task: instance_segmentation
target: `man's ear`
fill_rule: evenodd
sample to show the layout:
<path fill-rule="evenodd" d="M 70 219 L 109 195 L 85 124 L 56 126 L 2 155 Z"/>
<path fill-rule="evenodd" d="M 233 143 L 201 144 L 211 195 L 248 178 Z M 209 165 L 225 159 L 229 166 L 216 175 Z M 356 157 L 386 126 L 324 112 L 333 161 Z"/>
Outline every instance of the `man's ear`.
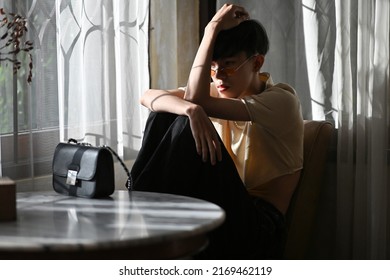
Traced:
<path fill-rule="evenodd" d="M 264 63 L 265 57 L 264 55 L 257 55 L 256 58 L 254 65 L 254 69 L 256 72 L 260 71 L 260 70 Z"/>

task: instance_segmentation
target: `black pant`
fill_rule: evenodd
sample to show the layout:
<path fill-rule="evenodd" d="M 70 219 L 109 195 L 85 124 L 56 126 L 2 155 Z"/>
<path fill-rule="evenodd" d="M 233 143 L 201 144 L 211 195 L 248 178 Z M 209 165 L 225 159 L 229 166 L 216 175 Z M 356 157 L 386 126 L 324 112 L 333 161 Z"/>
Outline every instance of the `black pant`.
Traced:
<path fill-rule="evenodd" d="M 189 196 L 209 201 L 220 206 L 226 212 L 226 219 L 224 224 L 210 234 L 210 245 L 197 257 L 212 259 L 280 259 L 283 248 L 285 224 L 283 215 L 272 205 L 258 198 L 254 198 L 249 195 L 237 171 L 233 161 L 224 146 L 222 144 L 222 161 L 213 166 L 208 162 L 203 162 L 201 156 L 197 154 L 188 118 L 167 113 L 156 113 L 152 112 L 147 122 L 141 149 L 131 171 L 133 182 L 133 189 L 142 191 L 162 192 Z"/>

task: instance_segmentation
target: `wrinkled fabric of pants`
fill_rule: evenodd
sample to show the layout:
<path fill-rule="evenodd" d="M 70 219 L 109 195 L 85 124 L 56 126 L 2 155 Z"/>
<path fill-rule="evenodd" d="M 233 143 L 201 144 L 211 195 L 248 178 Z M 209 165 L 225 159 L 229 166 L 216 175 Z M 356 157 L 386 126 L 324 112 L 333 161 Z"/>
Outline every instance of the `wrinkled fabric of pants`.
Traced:
<path fill-rule="evenodd" d="M 209 234 L 209 244 L 205 250 L 198 254 L 194 258 L 207 259 L 278 259 L 282 258 L 286 232 L 284 216 L 272 205 L 258 198 L 254 198 L 249 195 L 237 171 L 233 161 L 224 146 L 222 144 L 222 161 L 212 166 L 210 162 L 203 162 L 201 156 L 197 154 L 188 118 L 168 113 L 159 113 L 151 112 L 146 125 L 141 149 L 133 166 L 131 172 L 134 190 L 175 194 L 188 196 L 205 200 L 220 206 L 225 211 L 226 219 L 221 226 Z"/>

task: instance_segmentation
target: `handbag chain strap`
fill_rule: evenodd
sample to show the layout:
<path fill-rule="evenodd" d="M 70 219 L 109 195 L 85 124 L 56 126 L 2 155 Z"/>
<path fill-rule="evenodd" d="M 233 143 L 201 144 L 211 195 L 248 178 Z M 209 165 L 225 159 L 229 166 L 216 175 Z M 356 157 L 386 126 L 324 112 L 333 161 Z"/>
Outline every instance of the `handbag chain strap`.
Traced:
<path fill-rule="evenodd" d="M 131 191 L 133 190 L 132 185 L 133 185 L 132 178 L 130 172 L 123 161 L 115 151 L 110 147 L 106 145 L 103 145 L 103 147 L 109 150 L 118 160 L 125 171 L 128 177 L 128 178 L 125 185 L 128 190 Z"/>
<path fill-rule="evenodd" d="M 126 173 L 128 178 L 126 182 L 125 187 L 130 191 L 134 190 L 133 189 L 133 183 L 131 175 L 129 169 L 128 169 L 123 161 L 117 153 L 110 147 L 106 145 L 103 145 L 102 147 L 107 149 L 116 157 Z M 76 140 L 72 138 L 70 138 L 69 140 L 68 138 L 68 143 L 74 143 L 78 145 L 91 146 L 93 146 L 89 143 L 83 142 L 79 142 Z"/>

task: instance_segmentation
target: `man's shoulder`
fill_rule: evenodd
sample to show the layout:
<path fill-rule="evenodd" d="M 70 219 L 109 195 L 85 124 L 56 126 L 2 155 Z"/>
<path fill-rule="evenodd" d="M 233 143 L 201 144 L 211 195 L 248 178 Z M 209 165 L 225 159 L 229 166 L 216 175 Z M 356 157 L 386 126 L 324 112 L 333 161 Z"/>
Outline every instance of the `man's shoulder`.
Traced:
<path fill-rule="evenodd" d="M 267 72 L 261 72 L 263 73 L 259 73 L 259 77 L 264 83 L 265 81 L 266 86 L 264 91 L 267 92 L 274 91 L 286 93 L 290 93 L 294 95 L 296 95 L 295 89 L 290 85 L 286 83 L 280 83 L 274 84 L 271 74 Z"/>
<path fill-rule="evenodd" d="M 283 83 L 279 83 L 273 86 L 274 87 L 272 88 L 281 90 L 284 92 L 290 93 L 294 95 L 296 95 L 295 89 L 291 86 L 289 84 Z"/>

